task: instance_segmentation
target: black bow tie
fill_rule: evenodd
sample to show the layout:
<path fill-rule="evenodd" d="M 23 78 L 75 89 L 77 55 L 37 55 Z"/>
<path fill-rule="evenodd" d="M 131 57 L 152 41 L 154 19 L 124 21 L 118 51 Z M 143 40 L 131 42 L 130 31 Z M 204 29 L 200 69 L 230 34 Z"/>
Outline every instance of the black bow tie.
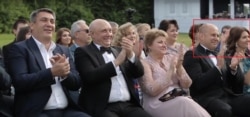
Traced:
<path fill-rule="evenodd" d="M 206 53 L 207 55 L 212 54 L 215 56 L 217 56 L 217 52 L 206 49 Z"/>
<path fill-rule="evenodd" d="M 112 52 L 110 47 L 100 47 L 100 51 L 103 53 L 107 52 L 108 53 L 110 54 Z"/>

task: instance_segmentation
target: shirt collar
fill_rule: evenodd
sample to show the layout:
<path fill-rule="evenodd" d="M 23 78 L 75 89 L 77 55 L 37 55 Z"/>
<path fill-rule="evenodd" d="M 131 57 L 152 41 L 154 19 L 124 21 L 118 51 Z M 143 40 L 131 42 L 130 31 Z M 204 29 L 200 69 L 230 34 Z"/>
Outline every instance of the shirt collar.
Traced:
<path fill-rule="evenodd" d="M 40 50 L 42 49 L 40 48 L 45 48 L 45 45 L 43 44 L 33 36 L 32 37 L 35 41 L 35 42 Z M 52 40 L 49 48 L 49 52 L 50 50 L 53 51 L 56 47 L 56 45 Z"/>
<path fill-rule="evenodd" d="M 98 49 L 99 51 L 101 46 L 101 45 L 94 43 L 95 45 Z"/>

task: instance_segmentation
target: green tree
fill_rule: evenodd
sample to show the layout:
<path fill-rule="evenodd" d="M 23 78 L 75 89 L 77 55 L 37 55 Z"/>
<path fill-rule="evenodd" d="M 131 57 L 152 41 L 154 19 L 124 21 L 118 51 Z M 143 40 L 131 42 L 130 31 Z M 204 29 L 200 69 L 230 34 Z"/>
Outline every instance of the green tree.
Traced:
<path fill-rule="evenodd" d="M 86 21 L 88 23 L 94 19 L 94 17 L 90 10 L 90 9 L 87 8 L 83 5 L 75 3 L 70 3 L 66 4 L 61 4 L 62 6 L 66 6 L 64 7 L 57 8 L 56 13 L 57 11 L 57 21 L 58 25 L 57 26 L 61 28 L 62 27 L 66 27 L 70 28 L 71 24 L 75 21 L 82 19 Z"/>
<path fill-rule="evenodd" d="M 29 17 L 29 11 L 28 9 L 22 1 L 14 0 L 12 1 L 1 1 L 0 8 L 0 32 L 3 33 L 10 33 L 12 28 L 12 26 L 15 20 L 16 20 L 20 17 L 22 17 L 26 19 Z"/>
<path fill-rule="evenodd" d="M 132 23 L 136 24 L 142 22 L 151 24 L 154 22 L 153 17 L 153 0 L 147 0 L 139 2 L 136 0 L 63 0 L 65 1 L 59 0 L 7 0 L 9 1 L 4 0 L 0 0 L 0 33 L 10 33 L 13 22 L 20 16 L 25 18 L 29 18 L 29 14 L 36 9 L 45 7 L 50 8 L 56 12 L 57 26 L 58 28 L 62 27 L 66 27 L 70 28 L 72 23 L 77 20 L 82 19 L 89 23 L 94 19 L 99 18 L 107 19 L 108 20 L 117 22 L 118 24 L 122 24 L 128 21 L 127 13 L 125 11 L 126 9 L 131 8 L 136 9 L 136 11 L 133 15 Z"/>
<path fill-rule="evenodd" d="M 131 8 L 136 9 L 136 12 L 132 15 L 133 17 L 132 23 L 136 23 L 143 22 L 151 24 L 153 23 L 153 0 L 147 0 L 142 2 L 138 2 L 138 0 L 104 0 L 106 1 L 100 0 L 83 0 L 83 3 L 85 3 L 87 7 L 91 8 L 92 13 L 93 13 L 95 18 L 103 18 L 105 19 L 114 21 L 119 23 L 120 24 L 124 23 L 128 21 L 126 10 L 126 9 Z"/>

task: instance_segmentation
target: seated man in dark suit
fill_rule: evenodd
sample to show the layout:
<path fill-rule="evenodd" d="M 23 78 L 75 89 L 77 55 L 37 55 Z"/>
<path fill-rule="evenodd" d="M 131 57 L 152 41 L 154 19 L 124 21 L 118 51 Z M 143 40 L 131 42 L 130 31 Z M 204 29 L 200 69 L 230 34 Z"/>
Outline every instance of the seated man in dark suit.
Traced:
<path fill-rule="evenodd" d="M 8 70 L 6 66 L 8 62 L 8 58 L 7 60 L 8 56 L 10 47 L 16 42 L 16 37 L 21 28 L 24 27 L 28 26 L 28 22 L 27 20 L 23 18 L 18 18 L 20 19 L 17 19 L 13 25 L 12 30 L 14 34 L 15 38 L 12 42 L 8 44 L 3 46 L 2 51 L 3 51 L 4 63 L 4 67 L 5 65 L 7 72 Z"/>
<path fill-rule="evenodd" d="M 83 82 L 81 92 L 79 98 L 79 105 L 85 109 L 87 113 L 93 116 L 98 117 L 150 117 L 150 115 L 144 111 L 140 105 L 139 100 L 136 96 L 134 87 L 133 82 L 133 78 L 141 77 L 144 73 L 143 67 L 139 59 L 135 55 L 132 50 L 133 46 L 133 42 L 126 38 L 121 41 L 121 48 L 116 48 L 110 47 L 112 39 L 112 29 L 108 21 L 101 19 L 96 19 L 90 23 L 89 27 L 90 31 L 90 35 L 93 41 L 91 44 L 84 47 L 77 48 L 75 52 L 75 61 L 76 67 L 79 72 L 81 78 Z"/>
<path fill-rule="evenodd" d="M 234 115 L 246 116 L 250 116 L 250 110 L 249 112 L 250 104 L 250 95 L 243 95 L 243 89 L 244 75 L 239 67 L 232 67 L 231 64 L 237 62 L 233 59 L 229 61 L 224 61 L 228 59 L 224 58 L 225 49 L 222 44 L 222 47 L 216 56 L 215 50 L 218 44 L 219 40 L 219 33 L 218 29 L 215 25 L 211 24 L 203 24 L 199 29 L 199 45 L 193 50 L 187 51 L 184 57 L 183 65 L 193 82 L 190 89 L 190 93 L 193 99 L 206 109 L 213 117 L 231 117 Z M 219 55 L 221 57 L 215 57 Z M 239 61 L 237 63 L 239 66 Z"/>
<path fill-rule="evenodd" d="M 68 90 L 78 90 L 80 86 L 80 78 L 74 66 L 72 57 L 70 56 L 69 49 L 63 46 L 55 44 L 52 40 L 55 29 L 55 13 L 51 10 L 47 8 L 42 8 L 36 10 L 31 13 L 30 18 L 31 23 L 30 27 L 32 31 L 32 35 L 30 39 L 26 40 L 16 43 L 10 48 L 8 60 L 9 71 L 11 76 L 13 80 L 13 84 L 15 88 L 15 99 L 14 103 L 15 107 L 14 111 L 16 117 L 88 117 L 90 116 L 80 111 L 81 110 L 72 100 L 69 96 Z"/>
<path fill-rule="evenodd" d="M 13 106 L 13 97 L 11 96 L 6 95 L 2 94 L 2 90 L 3 92 L 11 87 L 11 80 L 9 75 L 1 65 L 0 67 L 0 117 L 12 117 L 12 112 L 13 114 L 12 110 Z M 1 59 L 0 62 L 2 62 Z"/>

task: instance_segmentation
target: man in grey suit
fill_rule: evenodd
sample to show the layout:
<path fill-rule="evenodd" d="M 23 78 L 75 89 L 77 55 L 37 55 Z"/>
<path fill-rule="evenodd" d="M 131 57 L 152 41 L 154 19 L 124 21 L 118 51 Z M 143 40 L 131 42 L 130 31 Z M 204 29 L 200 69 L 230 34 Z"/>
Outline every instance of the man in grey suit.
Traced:
<path fill-rule="evenodd" d="M 82 47 L 88 45 L 91 41 L 91 39 L 89 35 L 89 28 L 85 21 L 83 20 L 77 20 L 79 21 L 75 21 L 71 26 L 71 36 L 73 40 L 74 43 L 69 47 L 71 55 L 72 55 L 72 56 L 74 60 L 74 53 L 76 48 L 78 47 Z"/>

